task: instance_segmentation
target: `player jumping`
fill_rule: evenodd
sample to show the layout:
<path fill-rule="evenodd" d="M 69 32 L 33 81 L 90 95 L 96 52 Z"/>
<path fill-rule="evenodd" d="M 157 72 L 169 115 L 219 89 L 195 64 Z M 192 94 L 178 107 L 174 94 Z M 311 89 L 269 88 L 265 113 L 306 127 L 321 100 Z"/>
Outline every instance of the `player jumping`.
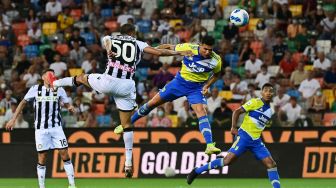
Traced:
<path fill-rule="evenodd" d="M 47 78 L 49 74 L 53 76 L 54 72 L 51 68 L 43 72 L 42 77 L 44 84 L 42 85 L 36 85 L 32 86 L 18 106 L 11 120 L 6 125 L 6 130 L 13 130 L 16 120 L 28 101 L 34 101 L 35 117 L 35 135 L 36 147 L 38 154 L 37 172 L 39 184 L 39 188 L 45 188 L 45 179 L 46 169 L 47 151 L 50 150 L 57 149 L 64 163 L 64 169 L 68 177 L 69 184 L 69 188 L 76 188 L 74 178 L 74 169 L 68 153 L 68 144 L 62 128 L 62 122 L 60 113 L 61 101 L 67 109 L 73 112 L 75 111 L 74 107 L 70 105 L 65 90 L 62 88 L 52 91 L 50 87 L 50 83 Z"/>
<path fill-rule="evenodd" d="M 117 107 L 119 110 L 119 114 L 121 123 L 120 127 L 122 127 L 124 131 L 123 137 L 126 151 L 125 174 L 126 177 L 132 177 L 133 173 L 132 164 L 133 132 L 131 125 L 131 116 L 136 106 L 136 90 L 135 83 L 133 79 L 137 64 L 139 63 L 143 52 L 159 56 L 186 55 L 191 52 L 177 52 L 170 50 L 151 48 L 147 43 L 140 41 L 135 38 L 136 34 L 135 27 L 130 24 L 123 24 L 120 30 L 121 35 L 113 36 L 105 36 L 103 39 L 103 46 L 111 56 L 109 56 L 106 71 L 102 74 L 84 74 L 73 77 L 68 77 L 54 81 L 56 78 L 50 78 L 53 85 L 53 87 L 68 86 L 77 86 L 82 84 L 100 93 L 109 94 L 113 96 Z"/>
<path fill-rule="evenodd" d="M 234 111 L 232 118 L 232 122 L 231 133 L 238 136 L 232 146 L 229 150 L 227 155 L 223 158 L 219 158 L 203 166 L 194 169 L 187 177 L 187 183 L 191 184 L 196 177 L 203 172 L 208 171 L 212 169 L 218 168 L 230 165 L 241 155 L 248 150 L 252 152 L 255 155 L 256 159 L 261 160 L 266 167 L 268 172 L 269 179 L 273 187 L 274 188 L 280 188 L 279 174 L 278 173 L 276 164 L 267 148 L 265 146 L 260 137 L 263 130 L 267 125 L 270 125 L 273 112 L 270 106 L 270 102 L 272 98 L 274 93 L 274 87 L 270 84 L 267 83 L 263 85 L 261 93 L 262 98 L 253 98 L 243 105 L 238 109 Z M 237 131 L 237 122 L 240 114 L 246 113 L 241 127 Z"/>
<path fill-rule="evenodd" d="M 171 82 L 170 82 L 156 95 L 147 103 L 140 107 L 132 117 L 132 124 L 142 117 L 147 115 L 153 109 L 169 101 L 172 101 L 183 96 L 187 97 L 188 101 L 198 118 L 199 122 L 199 129 L 203 136 L 207 144 L 205 152 L 206 154 L 219 153 L 222 151 L 214 146 L 215 144 L 212 139 L 212 134 L 210 125 L 205 107 L 207 101 L 204 95 L 208 92 L 209 87 L 219 78 L 222 64 L 220 56 L 213 52 L 213 47 L 216 41 L 210 36 L 205 36 L 200 45 L 187 43 L 175 45 L 165 44 L 158 47 L 160 48 L 178 51 L 184 51 L 189 50 L 194 54 L 191 56 L 184 56 L 182 63 L 182 69 Z M 118 126 L 114 131 L 118 133 L 123 132 L 122 127 Z"/>

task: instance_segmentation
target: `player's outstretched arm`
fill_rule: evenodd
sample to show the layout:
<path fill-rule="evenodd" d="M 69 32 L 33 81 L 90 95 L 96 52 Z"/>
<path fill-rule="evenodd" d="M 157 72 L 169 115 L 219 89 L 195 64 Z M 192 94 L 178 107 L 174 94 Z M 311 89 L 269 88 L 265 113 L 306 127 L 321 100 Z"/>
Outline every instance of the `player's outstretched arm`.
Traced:
<path fill-rule="evenodd" d="M 232 119 L 231 133 L 235 135 L 239 134 L 238 133 L 238 130 L 237 125 L 238 119 L 240 115 L 241 114 L 245 112 L 246 111 L 242 108 L 244 107 L 241 107 L 237 109 L 233 112 Z"/>
<path fill-rule="evenodd" d="M 158 49 L 148 46 L 145 49 L 144 47 L 144 52 L 147 53 L 154 55 L 161 56 L 172 56 L 176 55 L 187 56 L 191 55 L 193 53 L 190 51 L 175 51 L 167 49 Z"/>
<path fill-rule="evenodd" d="M 68 103 L 64 103 L 64 105 L 67 109 L 69 112 L 75 113 L 75 111 L 76 111 L 74 106 L 73 106 Z"/>
<path fill-rule="evenodd" d="M 27 101 L 23 99 L 19 104 L 12 118 L 9 122 L 6 123 L 6 130 L 10 130 L 9 131 L 13 130 L 16 120 L 17 119 L 19 115 L 22 111 L 27 102 Z"/>
<path fill-rule="evenodd" d="M 164 49 L 175 50 L 175 45 L 169 44 L 162 44 L 156 47 L 158 49 Z"/>

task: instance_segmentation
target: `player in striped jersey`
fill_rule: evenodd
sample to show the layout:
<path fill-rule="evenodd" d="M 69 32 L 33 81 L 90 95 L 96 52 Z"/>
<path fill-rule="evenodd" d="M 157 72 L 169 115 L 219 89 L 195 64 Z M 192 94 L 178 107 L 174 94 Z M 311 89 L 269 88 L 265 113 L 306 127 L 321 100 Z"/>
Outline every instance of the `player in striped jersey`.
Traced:
<path fill-rule="evenodd" d="M 207 164 L 195 169 L 188 175 L 187 179 L 187 183 L 191 184 L 196 177 L 204 172 L 212 169 L 219 168 L 224 166 L 231 165 L 239 157 L 247 151 L 251 151 L 254 155 L 256 159 L 261 161 L 267 169 L 269 179 L 271 183 L 273 188 L 280 188 L 280 182 L 276 164 L 272 157 L 270 153 L 262 141 L 260 137 L 262 132 L 265 127 L 271 125 L 271 118 L 274 112 L 271 110 L 270 103 L 274 94 L 274 89 L 272 85 L 267 83 L 262 86 L 261 95 L 263 96 L 260 98 L 253 98 L 247 102 L 238 109 L 234 111 L 232 118 L 232 125 L 231 132 L 233 135 L 237 135 L 237 137 L 231 148 L 229 149 L 228 153 L 224 158 L 220 157 L 217 159 Z M 242 114 L 245 113 L 245 117 L 239 130 L 237 128 L 237 122 L 240 114 Z"/>
<path fill-rule="evenodd" d="M 44 83 L 40 85 L 36 85 L 32 86 L 18 106 L 11 120 L 6 125 L 6 130 L 13 130 L 16 121 L 19 115 L 22 111 L 27 102 L 34 101 L 35 116 L 35 120 L 34 124 L 35 128 L 35 135 L 36 147 L 38 154 L 37 174 L 40 188 L 45 188 L 45 179 L 46 167 L 47 151 L 50 150 L 57 149 L 64 163 L 64 168 L 68 177 L 69 184 L 69 188 L 76 188 L 74 180 L 74 169 L 68 153 L 68 144 L 62 128 L 62 121 L 60 113 L 60 110 L 62 103 L 69 111 L 74 112 L 74 107 L 69 104 L 68 98 L 64 89 L 60 88 L 53 90 L 50 88 L 50 84 L 47 78 L 51 75 L 55 75 L 53 69 L 48 69 L 43 72 L 42 77 Z"/>
<path fill-rule="evenodd" d="M 172 50 L 158 49 L 151 47 L 146 43 L 138 40 L 135 38 L 136 34 L 134 25 L 128 24 L 124 24 L 120 30 L 121 35 L 115 36 L 105 36 L 102 41 L 103 47 L 107 50 L 108 56 L 108 61 L 105 73 L 101 74 L 95 74 L 81 75 L 73 77 L 69 77 L 53 81 L 56 78 L 50 78 L 51 81 L 54 87 L 67 86 L 77 86 L 81 84 L 85 85 L 100 93 L 109 94 L 113 96 L 120 114 L 121 127 L 123 127 L 124 132 L 123 137 L 125 145 L 126 154 L 125 171 L 125 177 L 132 177 L 133 172 L 132 167 L 133 131 L 131 127 L 131 116 L 136 106 L 135 97 L 136 99 L 136 90 L 135 83 L 133 79 L 137 65 L 140 61 L 143 52 L 159 56 L 186 55 L 192 52 L 188 51 L 176 52 Z"/>

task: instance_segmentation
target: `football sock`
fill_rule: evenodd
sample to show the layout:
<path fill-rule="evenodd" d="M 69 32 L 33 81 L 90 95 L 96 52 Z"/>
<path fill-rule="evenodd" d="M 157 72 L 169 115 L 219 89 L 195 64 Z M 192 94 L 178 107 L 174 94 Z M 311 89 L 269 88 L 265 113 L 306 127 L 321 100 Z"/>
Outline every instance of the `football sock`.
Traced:
<path fill-rule="evenodd" d="M 218 158 L 218 159 L 211 161 L 211 162 L 204 165 L 200 167 L 195 169 L 196 173 L 199 174 L 203 173 L 205 171 L 212 170 L 210 169 L 215 169 L 221 167 L 225 166 L 224 165 L 224 159 L 222 158 Z"/>
<path fill-rule="evenodd" d="M 74 175 L 74 170 L 73 165 L 70 159 L 65 161 L 64 162 L 64 168 L 68 177 L 69 185 L 71 186 L 75 186 Z"/>
<path fill-rule="evenodd" d="M 273 187 L 274 188 L 278 188 L 282 187 L 280 185 L 279 176 L 276 166 L 275 168 L 271 168 L 267 170 L 268 172 L 268 176 L 271 183 Z"/>
<path fill-rule="evenodd" d="M 125 148 L 125 154 L 126 158 L 125 165 L 128 166 L 132 166 L 132 157 L 133 141 L 133 129 L 131 128 L 125 128 L 124 130 L 123 137 Z"/>
<path fill-rule="evenodd" d="M 198 119 L 199 121 L 199 129 L 201 133 L 202 133 L 205 140 L 207 144 L 209 144 L 213 142 L 212 139 L 212 133 L 209 121 L 208 122 L 208 118 L 207 116 L 203 116 Z"/>
<path fill-rule="evenodd" d="M 45 165 L 37 164 L 37 177 L 38 175 L 39 188 L 45 188 L 45 181 L 46 167 Z"/>
<path fill-rule="evenodd" d="M 55 87 L 71 86 L 75 86 L 75 85 L 74 81 L 75 77 L 64 77 L 66 78 L 59 79 L 54 81 L 53 84 Z"/>
<path fill-rule="evenodd" d="M 146 103 L 138 109 L 132 116 L 131 118 L 131 122 L 132 124 L 142 117 L 147 115 L 153 108 L 148 107 L 148 103 Z"/>

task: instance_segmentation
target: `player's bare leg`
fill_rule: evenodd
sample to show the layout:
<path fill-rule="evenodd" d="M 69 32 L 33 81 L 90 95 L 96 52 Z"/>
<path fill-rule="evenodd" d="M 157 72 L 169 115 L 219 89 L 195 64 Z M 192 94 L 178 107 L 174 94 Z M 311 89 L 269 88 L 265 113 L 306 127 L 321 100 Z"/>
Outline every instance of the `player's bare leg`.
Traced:
<path fill-rule="evenodd" d="M 69 184 L 69 188 L 76 188 L 74 178 L 74 169 L 68 153 L 68 149 L 66 148 L 64 149 L 62 149 L 58 150 L 62 160 L 63 160 L 64 166 L 64 168 L 66 172 L 68 178 Z"/>
<path fill-rule="evenodd" d="M 39 185 L 39 188 L 45 188 L 45 181 L 46 167 L 47 151 L 41 151 L 43 152 L 38 152 L 38 156 L 37 173 Z"/>
<path fill-rule="evenodd" d="M 205 171 L 209 171 L 209 170 L 231 165 L 238 157 L 233 153 L 229 152 L 224 158 L 221 156 L 220 156 L 215 160 L 214 160 L 209 163 L 198 168 L 193 169 L 193 170 L 187 177 L 187 183 L 190 184 L 192 183 L 197 176 Z"/>
<path fill-rule="evenodd" d="M 52 80 L 55 78 L 50 77 L 48 81 L 51 83 L 51 87 L 54 88 L 68 86 L 75 86 L 84 85 L 90 88 L 92 88 L 91 87 L 88 82 L 88 76 L 90 76 L 86 74 L 82 74 L 77 76 L 72 77 L 68 77 L 56 80 Z"/>
<path fill-rule="evenodd" d="M 147 115 L 155 108 L 165 103 L 167 101 L 165 101 L 161 98 L 159 93 L 157 93 L 150 101 L 142 106 L 132 115 L 131 122 L 133 124 L 139 119 Z"/>
<path fill-rule="evenodd" d="M 133 130 L 131 126 L 131 117 L 133 113 L 133 109 L 132 111 L 119 111 L 120 118 L 121 124 L 123 128 L 123 138 L 125 146 L 125 155 L 126 159 L 125 164 L 125 176 L 129 178 L 131 178 L 133 175 L 132 155 L 133 143 Z"/>
<path fill-rule="evenodd" d="M 274 188 L 279 188 L 281 187 L 280 182 L 279 175 L 277 170 L 277 166 L 276 163 L 271 156 L 270 156 L 263 159 L 262 158 L 262 162 L 265 166 L 267 168 L 268 174 L 269 179 L 273 187 Z"/>
<path fill-rule="evenodd" d="M 204 104 L 198 103 L 200 104 L 192 104 L 191 106 L 193 110 L 194 110 L 198 118 L 199 122 L 199 129 L 203 136 L 207 144 L 207 149 L 206 147 L 205 153 L 209 155 L 215 153 L 215 154 L 219 154 L 221 151 L 220 149 L 215 147 L 215 144 L 212 139 L 212 133 L 210 124 L 207 116 L 207 112 L 205 108 Z"/>

